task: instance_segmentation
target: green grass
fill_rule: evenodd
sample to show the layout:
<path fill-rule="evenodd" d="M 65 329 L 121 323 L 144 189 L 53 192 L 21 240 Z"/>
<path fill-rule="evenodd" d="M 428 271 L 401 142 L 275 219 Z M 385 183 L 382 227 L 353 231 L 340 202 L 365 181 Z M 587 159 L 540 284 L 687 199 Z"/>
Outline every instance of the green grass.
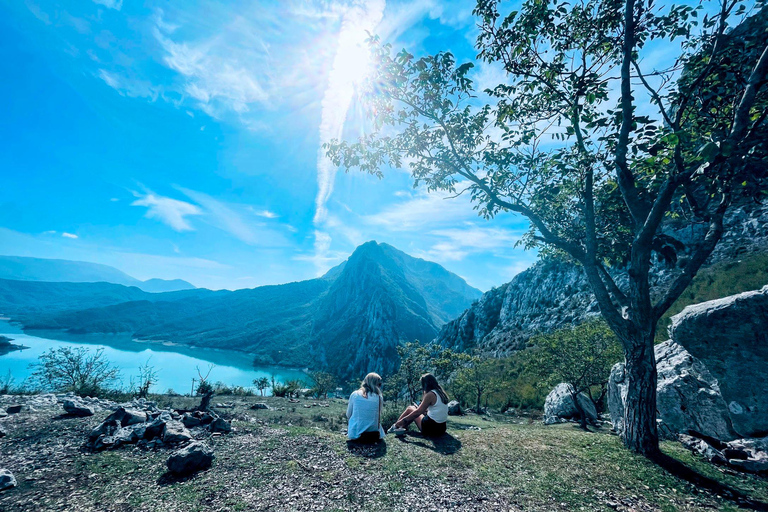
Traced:
<path fill-rule="evenodd" d="M 651 462 L 624 449 L 618 437 L 607 432 L 587 433 L 569 424 L 546 426 L 523 418 L 468 416 L 449 418 L 449 439 L 435 441 L 411 435 L 402 440 L 387 436 L 385 453 L 374 456 L 348 449 L 341 422 L 332 427 L 319 417 L 340 417 L 347 407 L 343 400 L 331 400 L 328 407 L 302 407 L 312 399 L 294 405 L 283 399 L 237 398 L 238 407 L 221 411 L 233 417 L 234 432 L 209 440 L 217 455 L 212 469 L 183 480 L 168 480 L 164 473 L 168 451 L 144 451 L 127 448 L 95 454 L 78 450 L 84 436 L 100 418 L 31 421 L 16 417 L 8 424 L 10 444 L 0 444 L 0 459 L 7 460 L 20 482 L 18 489 L 0 495 L 0 510 L 13 509 L 14 502 L 34 502 L 40 510 L 62 510 L 77 502 L 79 510 L 239 510 L 262 509 L 382 510 L 417 508 L 425 500 L 460 499 L 459 508 L 504 509 L 537 511 L 608 510 L 737 510 L 729 501 L 698 490 Z M 726 472 L 692 455 L 676 443 L 663 443 L 663 451 L 700 472 L 755 499 L 768 501 L 768 482 L 765 478 Z M 66 458 L 59 460 L 54 456 L 44 462 L 56 471 L 27 480 L 29 470 L 15 464 L 17 454 L 63 440 L 70 446 Z M 247 407 L 254 401 L 266 401 L 274 410 L 251 410 Z"/>

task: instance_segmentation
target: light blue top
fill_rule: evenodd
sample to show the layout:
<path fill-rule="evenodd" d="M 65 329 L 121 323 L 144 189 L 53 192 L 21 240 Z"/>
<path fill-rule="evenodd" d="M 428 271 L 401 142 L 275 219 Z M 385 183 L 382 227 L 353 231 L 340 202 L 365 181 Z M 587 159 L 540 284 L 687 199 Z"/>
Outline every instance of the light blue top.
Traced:
<path fill-rule="evenodd" d="M 385 434 L 384 430 L 381 426 L 380 421 L 381 408 L 383 404 L 383 399 L 381 395 L 369 393 L 367 398 L 364 397 L 361 390 L 357 390 L 350 395 L 348 407 L 346 415 L 349 420 L 348 425 L 348 438 L 351 440 L 359 438 L 362 433 L 378 431 L 380 438 L 384 438 Z"/>

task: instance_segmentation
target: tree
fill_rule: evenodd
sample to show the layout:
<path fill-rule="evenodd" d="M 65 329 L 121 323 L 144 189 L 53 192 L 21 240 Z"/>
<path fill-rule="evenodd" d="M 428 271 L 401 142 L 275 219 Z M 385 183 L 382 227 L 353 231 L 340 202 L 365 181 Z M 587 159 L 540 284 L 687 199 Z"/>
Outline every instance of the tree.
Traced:
<path fill-rule="evenodd" d="M 139 371 L 138 384 L 136 389 L 136 393 L 139 398 L 147 398 L 151 387 L 157 383 L 158 374 L 154 367 L 149 365 L 149 359 L 145 364 L 139 367 Z"/>
<path fill-rule="evenodd" d="M 208 370 L 204 376 L 201 370 L 196 365 L 196 370 L 198 374 L 198 381 L 199 383 L 196 390 L 196 394 L 202 397 L 201 402 L 198 407 L 198 410 L 205 411 L 209 409 L 211 399 L 215 392 L 213 385 L 208 381 L 210 374 L 214 367 L 214 365 L 210 363 Z"/>
<path fill-rule="evenodd" d="M 36 380 L 44 387 L 49 387 L 56 391 L 65 392 L 71 392 L 81 396 L 96 396 L 104 392 L 109 385 L 113 384 L 119 379 L 120 371 L 109 362 L 104 355 L 102 348 L 92 351 L 84 347 L 65 347 L 51 348 L 39 356 L 38 363 L 33 365 L 34 370 L 32 376 Z"/>
<path fill-rule="evenodd" d="M 542 383 L 549 387 L 563 382 L 569 384 L 572 400 L 580 416 L 581 427 L 587 430 L 587 418 L 578 400 L 578 395 L 583 392 L 587 393 L 592 401 L 591 388 L 598 385 L 604 389 L 610 375 L 611 367 L 621 359 L 621 348 L 615 335 L 605 323 L 600 321 L 592 321 L 572 328 L 567 328 L 533 338 L 530 342 L 532 346 L 528 360 L 529 366 L 542 377 Z"/>
<path fill-rule="evenodd" d="M 270 387 L 270 381 L 268 378 L 264 377 L 260 377 L 260 378 L 254 380 L 253 382 L 254 384 L 260 392 L 262 397 L 263 395 L 264 397 L 264 392 L 266 389 Z"/>
<path fill-rule="evenodd" d="M 459 371 L 454 382 L 454 386 L 460 394 L 468 390 L 475 402 L 474 411 L 479 414 L 482 413 L 482 400 L 491 389 L 497 368 L 497 360 L 489 359 L 485 359 L 475 356 L 470 359 L 464 368 Z"/>
<path fill-rule="evenodd" d="M 309 375 L 313 382 L 312 393 L 318 398 L 327 398 L 328 392 L 334 390 L 337 385 L 337 380 L 334 375 L 326 372 L 314 372 Z"/>
<path fill-rule="evenodd" d="M 525 238 L 526 247 L 538 247 L 542 255 L 564 258 L 582 267 L 604 318 L 623 346 L 628 383 L 623 440 L 631 450 L 653 457 L 660 455 L 656 425 L 656 369 L 653 347 L 657 322 L 691 281 L 723 235 L 725 215 L 741 194 L 764 195 L 767 99 L 764 86 L 768 67 L 768 50 L 763 33 L 731 40 L 726 28 L 747 13 L 740 0 L 721 0 L 719 11 L 700 17 L 701 6 L 657 6 L 653 0 L 525 0 L 517 11 L 502 13 L 499 0 L 479 0 L 474 12 L 478 19 L 478 59 L 505 72 L 506 81 L 484 91 L 488 102 L 481 104 L 469 75 L 474 63 L 457 64 L 452 54 L 443 52 L 417 59 L 404 50 L 393 56 L 390 46 L 371 38 L 374 68 L 365 97 L 373 130 L 354 142 L 332 140 L 326 147 L 328 156 L 343 169 L 357 168 L 381 177 L 383 167 L 409 167 L 416 186 L 470 197 L 480 215 L 488 219 L 509 211 L 527 217 L 532 228 Z M 651 40 L 672 48 L 682 39 L 682 51 L 666 69 L 644 69 L 643 53 Z M 651 277 L 658 266 L 667 266 L 671 280 L 662 288 L 653 287 Z M 686 240 L 673 235 L 682 222 L 693 226 Z"/>

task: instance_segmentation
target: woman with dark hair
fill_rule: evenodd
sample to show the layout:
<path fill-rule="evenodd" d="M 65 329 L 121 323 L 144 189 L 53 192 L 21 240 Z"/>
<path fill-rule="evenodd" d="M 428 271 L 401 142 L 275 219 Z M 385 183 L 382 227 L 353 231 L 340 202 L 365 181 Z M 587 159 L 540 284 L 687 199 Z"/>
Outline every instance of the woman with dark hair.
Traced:
<path fill-rule="evenodd" d="M 419 406 L 413 405 L 407 407 L 398 420 L 389 430 L 396 435 L 403 435 L 406 431 L 409 424 L 413 421 L 424 436 L 439 436 L 445 433 L 448 414 L 448 399 L 447 395 L 436 379 L 430 372 L 421 376 L 421 383 L 423 391 L 422 401 Z"/>

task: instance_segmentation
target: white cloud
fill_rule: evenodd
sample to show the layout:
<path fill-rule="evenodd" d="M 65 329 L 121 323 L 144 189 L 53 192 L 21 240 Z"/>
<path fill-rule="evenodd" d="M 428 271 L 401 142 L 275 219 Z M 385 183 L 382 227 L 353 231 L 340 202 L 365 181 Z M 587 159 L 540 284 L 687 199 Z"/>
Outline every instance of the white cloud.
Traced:
<path fill-rule="evenodd" d="M 475 218 L 476 214 L 468 200 L 462 197 L 454 198 L 445 193 L 436 192 L 428 193 L 423 189 L 415 194 L 410 196 L 408 200 L 393 204 L 386 207 L 380 212 L 363 217 L 363 222 L 370 225 L 378 226 L 395 231 L 404 231 L 420 229 L 430 226 L 451 224 Z"/>
<path fill-rule="evenodd" d="M 204 208 L 206 215 L 213 225 L 229 233 L 244 242 L 253 245 L 260 241 L 252 225 L 246 222 L 239 213 L 225 203 L 215 199 L 207 194 L 183 188 L 178 189 L 198 204 Z"/>
<path fill-rule="evenodd" d="M 48 230 L 41 233 L 44 235 L 52 235 L 58 233 L 54 230 Z"/>
<path fill-rule="evenodd" d="M 275 219 L 279 217 L 279 215 L 274 212 L 271 211 L 266 209 L 262 210 L 256 210 L 251 207 L 248 208 L 256 215 L 260 217 L 271 219 Z"/>
<path fill-rule="evenodd" d="M 138 199 L 131 203 L 132 206 L 143 206 L 148 208 L 145 216 L 148 218 L 156 218 L 169 226 L 176 231 L 190 231 L 194 229 L 189 223 L 185 217 L 195 215 L 199 215 L 203 212 L 198 207 L 193 204 L 163 196 L 158 195 L 148 190 L 145 194 L 133 193 Z"/>
<path fill-rule="evenodd" d="M 199 107 L 205 112 L 213 117 L 218 117 L 227 110 L 242 114 L 249 111 L 251 105 L 258 103 L 266 106 L 269 99 L 267 75 L 264 71 L 263 61 L 267 47 L 258 41 L 231 40 L 231 27 L 225 27 L 215 36 L 203 41 L 175 42 L 169 34 L 177 28 L 163 21 L 162 12 L 158 12 L 154 34 L 165 53 L 164 61 L 167 66 L 184 77 L 183 89 L 185 94 L 197 101 Z M 235 34 L 236 36 L 254 38 L 253 34 Z"/>
<path fill-rule="evenodd" d="M 148 98 L 152 101 L 156 101 L 162 90 L 161 87 L 154 85 L 147 81 L 134 79 L 123 76 L 117 73 L 111 72 L 104 69 L 100 69 L 98 75 L 106 84 L 117 91 L 122 95 L 130 97 L 141 97 Z"/>
<path fill-rule="evenodd" d="M 72 239 L 78 239 L 78 235 L 66 232 L 62 232 L 62 237 Z"/>
<path fill-rule="evenodd" d="M 121 9 L 123 0 L 92 0 L 97 4 L 102 5 L 110 9 L 119 10 Z"/>
<path fill-rule="evenodd" d="M 52 23 L 48 14 L 41 10 L 39 6 L 30 0 L 26 0 L 25 4 L 30 12 L 38 19 L 44 23 L 44 24 L 49 25 Z"/>
<path fill-rule="evenodd" d="M 439 262 L 454 261 L 460 261 L 471 254 L 502 252 L 508 252 L 522 236 L 521 232 L 500 228 L 482 227 L 472 223 L 466 223 L 463 227 L 433 230 L 427 233 L 438 240 L 427 251 L 419 251 L 424 258 Z"/>

